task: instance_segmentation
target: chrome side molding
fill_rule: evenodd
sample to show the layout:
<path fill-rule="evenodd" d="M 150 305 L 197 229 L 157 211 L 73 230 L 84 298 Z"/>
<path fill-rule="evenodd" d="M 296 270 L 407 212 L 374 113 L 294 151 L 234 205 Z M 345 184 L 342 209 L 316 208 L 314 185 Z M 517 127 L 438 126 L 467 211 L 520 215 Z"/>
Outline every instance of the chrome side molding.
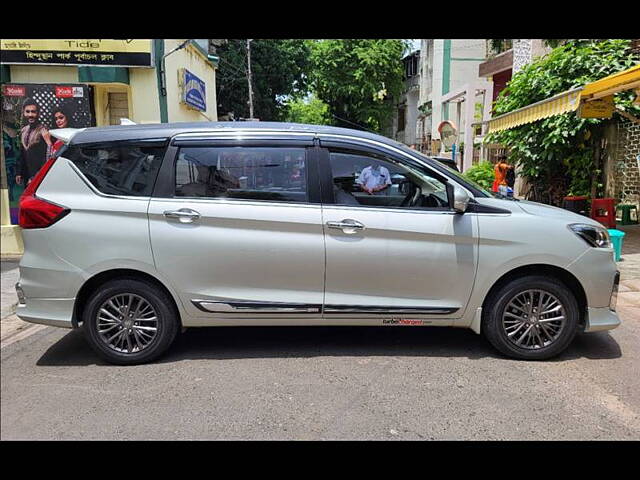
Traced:
<path fill-rule="evenodd" d="M 343 305 L 327 305 L 295 303 L 273 302 L 231 301 L 195 300 L 191 301 L 199 310 L 209 313 L 257 313 L 261 314 L 276 313 L 299 313 L 318 314 L 322 313 L 333 314 L 389 314 L 393 315 L 408 314 L 416 314 L 443 315 L 455 313 L 459 308 L 445 307 L 415 307 L 381 306 Z"/>
<path fill-rule="evenodd" d="M 343 305 L 324 305 L 323 313 L 332 314 L 346 313 L 369 314 L 430 314 L 450 314 L 456 312 L 459 308 L 441 307 L 421 307 L 375 306 Z"/>
<path fill-rule="evenodd" d="M 209 313 L 313 313 L 320 314 L 323 306 L 319 304 L 306 304 L 275 302 L 228 301 L 224 302 L 220 301 L 202 300 L 192 300 L 192 302 L 199 310 Z"/>

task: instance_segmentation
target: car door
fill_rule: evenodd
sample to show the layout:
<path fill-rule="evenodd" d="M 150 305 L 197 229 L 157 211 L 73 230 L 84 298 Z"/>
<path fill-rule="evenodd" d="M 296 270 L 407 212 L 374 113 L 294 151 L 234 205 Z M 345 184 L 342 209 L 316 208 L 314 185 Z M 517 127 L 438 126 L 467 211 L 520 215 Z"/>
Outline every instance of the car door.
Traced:
<path fill-rule="evenodd" d="M 397 317 L 426 318 L 456 318 L 462 315 L 472 290 L 478 257 L 478 236 L 477 217 L 473 214 L 457 214 L 450 208 L 446 177 L 434 171 L 404 164 L 399 156 L 389 151 L 338 141 L 327 142 L 321 140 L 323 146 L 320 165 L 323 177 L 323 217 L 326 248 L 325 317 L 363 317 L 392 314 Z M 381 187 L 379 191 L 367 192 L 377 181 Z M 377 171 L 378 178 L 372 180 L 371 171 Z"/>
<path fill-rule="evenodd" d="M 159 183 L 149 206 L 150 236 L 156 268 L 178 291 L 185 310 L 193 317 L 221 319 L 266 318 L 270 316 L 282 319 L 320 315 L 324 283 L 324 245 L 318 187 L 312 138 L 288 138 L 254 139 L 245 135 L 241 139 L 219 138 L 203 138 L 182 135 L 175 138 L 161 171 Z"/>

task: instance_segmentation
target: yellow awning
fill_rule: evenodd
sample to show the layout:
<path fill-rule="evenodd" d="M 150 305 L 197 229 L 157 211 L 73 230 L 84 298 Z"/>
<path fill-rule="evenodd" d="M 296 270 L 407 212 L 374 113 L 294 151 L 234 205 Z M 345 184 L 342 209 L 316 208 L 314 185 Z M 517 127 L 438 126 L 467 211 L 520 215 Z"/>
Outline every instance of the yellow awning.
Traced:
<path fill-rule="evenodd" d="M 492 118 L 488 124 L 488 133 L 504 130 L 567 112 L 577 110 L 580 104 L 580 94 L 582 87 L 576 89 L 570 90 L 533 104 L 505 114 Z"/>
<path fill-rule="evenodd" d="M 627 70 L 609 76 L 581 87 L 561 93 L 553 97 L 505 114 L 492 118 L 488 124 L 488 133 L 504 130 L 543 119 L 555 115 L 577 110 L 582 102 L 587 102 L 612 95 L 621 91 L 640 88 L 640 64 Z"/>
<path fill-rule="evenodd" d="M 581 93 L 581 100 L 586 101 L 593 100 L 614 94 L 624 90 L 634 89 L 640 87 L 640 64 L 629 69 L 609 76 L 589 84 L 585 85 Z"/>

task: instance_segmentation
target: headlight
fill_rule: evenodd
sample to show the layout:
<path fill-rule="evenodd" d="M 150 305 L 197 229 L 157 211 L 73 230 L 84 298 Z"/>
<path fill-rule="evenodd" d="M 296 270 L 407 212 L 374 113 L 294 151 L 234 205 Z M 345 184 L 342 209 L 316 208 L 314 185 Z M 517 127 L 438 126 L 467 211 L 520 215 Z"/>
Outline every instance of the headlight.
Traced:
<path fill-rule="evenodd" d="M 609 248 L 612 246 L 608 232 L 605 228 L 587 224 L 572 224 L 567 226 L 576 234 L 584 240 L 591 246 L 597 248 Z"/>

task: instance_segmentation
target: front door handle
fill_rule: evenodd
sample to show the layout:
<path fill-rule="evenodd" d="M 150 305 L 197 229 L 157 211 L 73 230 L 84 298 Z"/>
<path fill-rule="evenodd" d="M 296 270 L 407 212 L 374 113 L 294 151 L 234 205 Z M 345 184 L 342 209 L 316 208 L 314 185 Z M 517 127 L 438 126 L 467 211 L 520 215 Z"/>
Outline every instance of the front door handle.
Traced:
<path fill-rule="evenodd" d="M 353 234 L 359 231 L 365 230 L 365 225 L 355 220 L 351 219 L 344 219 L 340 221 L 330 221 L 326 222 L 327 228 L 337 229 L 341 229 L 345 233 L 349 234 Z"/>
<path fill-rule="evenodd" d="M 172 218 L 177 219 L 182 223 L 191 223 L 196 220 L 200 218 L 200 213 L 194 210 L 187 208 L 180 208 L 182 209 L 171 211 L 164 211 L 164 216 L 168 218 Z"/>

